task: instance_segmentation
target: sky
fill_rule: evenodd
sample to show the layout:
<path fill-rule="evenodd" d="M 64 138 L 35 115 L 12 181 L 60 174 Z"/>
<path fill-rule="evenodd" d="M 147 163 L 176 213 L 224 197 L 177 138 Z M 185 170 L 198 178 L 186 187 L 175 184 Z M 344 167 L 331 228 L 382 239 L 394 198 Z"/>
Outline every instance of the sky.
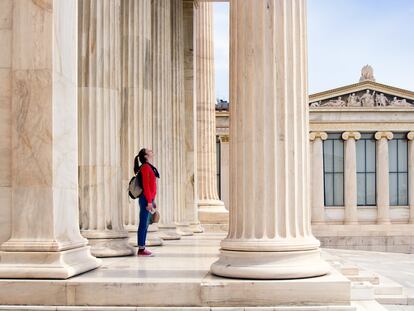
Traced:
<path fill-rule="evenodd" d="M 377 82 L 414 91 L 414 0 L 308 0 L 308 50 L 309 94 L 315 93 L 358 82 L 361 69 L 366 64 L 372 65 Z M 214 3 L 214 25 L 216 80 L 216 97 L 228 100 L 229 42 L 229 3 Z"/>

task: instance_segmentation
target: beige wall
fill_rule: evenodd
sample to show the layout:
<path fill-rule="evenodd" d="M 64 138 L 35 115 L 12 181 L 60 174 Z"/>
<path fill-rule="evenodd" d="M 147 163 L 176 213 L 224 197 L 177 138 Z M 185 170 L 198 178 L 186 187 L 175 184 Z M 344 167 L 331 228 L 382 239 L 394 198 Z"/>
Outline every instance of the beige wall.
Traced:
<path fill-rule="evenodd" d="M 0 160 L 0 244 L 7 240 L 10 236 L 11 210 L 11 107 L 12 85 L 11 73 L 12 37 L 12 14 L 13 0 L 1 0 L 0 5 L 0 92 Z"/>

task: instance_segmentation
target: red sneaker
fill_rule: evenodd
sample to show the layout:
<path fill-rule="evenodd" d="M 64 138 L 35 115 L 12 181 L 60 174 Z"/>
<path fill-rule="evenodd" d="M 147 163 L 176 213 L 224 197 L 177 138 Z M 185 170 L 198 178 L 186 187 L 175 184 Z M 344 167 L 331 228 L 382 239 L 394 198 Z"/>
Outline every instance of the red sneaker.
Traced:
<path fill-rule="evenodd" d="M 153 253 L 146 249 L 140 249 L 139 251 L 138 249 L 137 255 L 143 257 L 150 257 L 154 256 Z"/>

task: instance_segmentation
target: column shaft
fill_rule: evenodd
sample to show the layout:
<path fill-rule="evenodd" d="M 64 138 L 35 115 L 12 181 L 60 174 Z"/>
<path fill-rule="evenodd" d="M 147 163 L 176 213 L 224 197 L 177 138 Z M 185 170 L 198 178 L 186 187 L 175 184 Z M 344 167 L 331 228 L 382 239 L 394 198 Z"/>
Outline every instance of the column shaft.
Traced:
<path fill-rule="evenodd" d="M 195 77 L 194 28 L 194 3 L 190 2 L 184 1 L 183 5 L 184 11 L 183 15 L 184 29 L 184 76 L 185 82 L 184 86 L 185 90 L 185 142 L 185 174 L 184 178 L 185 190 L 185 212 L 184 216 L 186 220 L 190 222 L 190 226 L 193 231 L 198 233 L 203 231 L 198 219 L 198 208 L 197 201 L 198 197 L 197 156 L 196 109 L 195 84 Z"/>
<path fill-rule="evenodd" d="M 79 138 L 80 206 L 80 225 L 83 236 L 89 239 L 93 254 L 100 257 L 129 255 L 133 253 L 133 249 L 127 245 L 128 234 L 123 225 L 121 197 L 123 193 L 121 180 L 120 143 L 121 109 L 120 92 L 121 72 L 120 37 L 120 0 L 93 0 L 89 1 L 79 1 L 79 32 L 82 38 L 80 42 L 79 77 Z"/>
<path fill-rule="evenodd" d="M 176 225 L 174 219 L 174 203 L 173 153 L 173 123 L 172 88 L 172 20 L 171 14 L 172 2 L 169 0 L 152 0 L 152 55 L 153 65 L 152 69 L 153 73 L 152 80 L 153 126 L 153 147 L 155 155 L 155 163 L 160 173 L 160 178 L 157 183 L 157 196 L 156 200 L 161 216 L 161 220 L 159 228 L 168 229 L 175 229 Z M 162 238 L 171 238 L 176 239 L 180 237 L 179 235 L 170 231 L 168 236 L 162 235 Z"/>
<path fill-rule="evenodd" d="M 409 198 L 409 223 L 414 224 L 414 132 L 410 132 L 407 134 L 408 144 L 408 184 L 409 190 L 408 188 Z"/>
<path fill-rule="evenodd" d="M 184 181 L 185 175 L 184 170 L 186 166 L 185 159 L 185 116 L 184 61 L 184 37 L 183 4 L 183 0 L 171 0 L 172 12 L 172 104 L 172 150 L 173 164 L 171 168 L 172 172 L 173 192 L 173 221 L 179 226 L 178 231 L 181 235 L 192 235 L 193 231 L 189 227 L 190 223 L 185 221 L 185 185 Z"/>
<path fill-rule="evenodd" d="M 327 140 L 327 134 L 324 132 L 312 132 L 310 135 L 310 140 L 312 141 L 312 145 L 311 150 L 312 150 L 311 163 L 312 170 L 311 175 L 312 179 L 311 185 L 312 185 L 311 189 L 312 215 L 311 217 L 312 223 L 321 224 L 325 222 L 324 190 L 324 183 L 323 156 L 323 140 Z"/>
<path fill-rule="evenodd" d="M 308 125 L 307 91 L 306 22 L 306 4 L 304 0 L 230 1 L 230 53 L 231 57 L 230 64 L 230 159 L 230 220 L 228 237 L 222 241 L 220 259 L 210 267 L 213 273 L 229 277 L 270 279 L 308 277 L 326 274 L 329 266 L 320 259 L 319 241 L 312 236 L 310 224 Z"/>
<path fill-rule="evenodd" d="M 388 140 L 393 138 L 392 132 L 378 132 L 375 134 L 375 138 L 377 141 L 376 155 L 377 159 L 376 164 L 377 177 L 376 175 L 377 186 L 377 224 L 390 224 L 389 205 L 390 200 L 389 197 L 389 161 L 388 144 Z"/>
<path fill-rule="evenodd" d="M 127 189 L 128 182 L 133 175 L 134 158 L 138 153 L 141 148 L 152 148 L 151 126 L 152 120 L 151 116 L 152 112 L 151 93 L 151 61 L 150 57 L 151 41 L 151 0 L 136 1 L 132 0 L 124 0 L 121 2 L 122 32 L 122 91 L 121 98 L 122 102 L 121 133 L 121 153 L 123 184 L 123 188 Z M 136 230 L 138 219 L 137 201 L 128 200 L 127 196 L 123 196 L 124 218 L 124 222 L 127 229 Z"/>
<path fill-rule="evenodd" d="M 345 207 L 345 211 L 344 224 L 358 224 L 357 201 L 357 185 L 356 162 L 356 140 L 360 139 L 361 135 L 359 132 L 344 132 L 341 137 L 345 140 L 344 147 L 345 151 L 344 152 L 345 170 L 344 177 Z"/>
<path fill-rule="evenodd" d="M 196 42 L 196 84 L 197 118 L 197 145 L 198 143 L 197 157 L 199 208 L 199 216 L 202 223 L 218 223 L 227 222 L 228 216 L 228 212 L 224 207 L 224 203 L 219 199 L 217 191 L 216 162 L 215 108 L 216 100 L 215 96 L 214 71 L 213 4 L 209 2 L 199 2 L 198 7 L 195 12 Z"/>
<path fill-rule="evenodd" d="M 12 227 L 10 239 L 1 245 L 0 260 L 0 278 L 66 278 L 99 267 L 100 261 L 91 256 L 87 241 L 80 234 L 79 227 L 78 200 L 77 77 L 77 0 L 57 0 L 39 5 L 31 1 L 13 1 L 12 58 L 12 80 L 11 143 Z"/>

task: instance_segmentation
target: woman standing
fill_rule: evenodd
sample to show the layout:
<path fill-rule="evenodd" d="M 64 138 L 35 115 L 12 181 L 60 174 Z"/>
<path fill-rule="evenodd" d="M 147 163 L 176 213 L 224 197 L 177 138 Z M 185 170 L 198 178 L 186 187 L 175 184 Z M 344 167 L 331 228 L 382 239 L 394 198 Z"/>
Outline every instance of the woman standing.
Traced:
<path fill-rule="evenodd" d="M 151 214 L 155 212 L 156 205 L 154 201 L 156 196 L 156 178 L 160 178 L 158 171 L 151 163 L 153 160 L 153 150 L 142 148 L 134 160 L 134 173 L 136 174 L 140 171 L 142 178 L 142 182 L 143 194 L 140 195 L 139 200 L 140 211 L 139 216 L 139 225 L 137 233 L 138 247 L 138 251 L 137 255 L 147 257 L 154 256 L 150 251 L 145 249 L 145 243 Z M 141 167 L 139 164 L 140 161 Z"/>

